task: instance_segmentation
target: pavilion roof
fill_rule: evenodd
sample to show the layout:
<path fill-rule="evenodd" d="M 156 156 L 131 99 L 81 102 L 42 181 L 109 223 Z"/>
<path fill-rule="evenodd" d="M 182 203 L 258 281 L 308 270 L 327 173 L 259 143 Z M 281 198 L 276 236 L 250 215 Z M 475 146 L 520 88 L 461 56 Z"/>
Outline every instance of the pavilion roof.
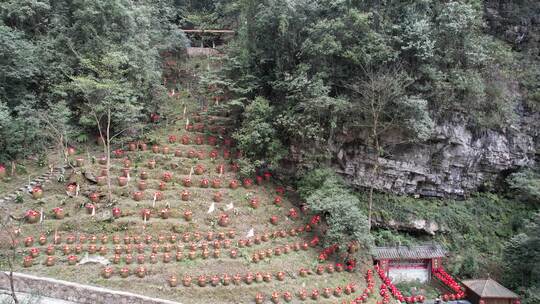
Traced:
<path fill-rule="evenodd" d="M 434 258 L 445 257 L 447 253 L 447 251 L 437 244 L 428 244 L 430 245 L 408 246 L 377 247 L 372 250 L 372 255 L 375 260 L 386 259 L 394 260 L 407 259 L 430 259 Z"/>
<path fill-rule="evenodd" d="M 222 29 L 223 30 L 215 29 L 182 29 L 183 32 L 188 33 L 205 33 L 224 34 L 235 34 L 235 32 L 234 30 Z"/>
<path fill-rule="evenodd" d="M 469 288 L 472 291 L 482 298 L 519 298 L 519 296 L 513 292 L 509 290 L 497 282 L 493 280 L 488 278 L 489 279 L 468 280 L 462 281 L 462 284 Z"/>

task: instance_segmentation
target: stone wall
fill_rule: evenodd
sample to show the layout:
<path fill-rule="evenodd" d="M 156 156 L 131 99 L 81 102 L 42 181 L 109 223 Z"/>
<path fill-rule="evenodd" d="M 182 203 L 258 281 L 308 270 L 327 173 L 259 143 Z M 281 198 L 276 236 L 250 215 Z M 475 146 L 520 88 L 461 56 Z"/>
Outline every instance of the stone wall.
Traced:
<path fill-rule="evenodd" d="M 14 279 L 16 291 L 69 301 L 78 303 L 93 304 L 103 303 L 126 304 L 141 304 L 145 303 L 150 304 L 178 304 L 180 303 L 165 300 L 147 297 L 126 292 L 117 291 L 91 286 L 53 279 L 18 273 L 14 273 Z M 0 289 L 9 290 L 9 282 L 8 277 L 4 275 L 0 275 Z"/>

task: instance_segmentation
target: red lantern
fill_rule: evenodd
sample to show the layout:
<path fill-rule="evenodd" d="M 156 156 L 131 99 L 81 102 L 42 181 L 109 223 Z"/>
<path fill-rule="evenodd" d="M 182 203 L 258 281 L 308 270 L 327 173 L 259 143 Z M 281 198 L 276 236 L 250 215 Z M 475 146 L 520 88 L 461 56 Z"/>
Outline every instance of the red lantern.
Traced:
<path fill-rule="evenodd" d="M 185 190 L 183 190 L 181 194 L 181 199 L 184 201 L 188 201 L 190 199 L 190 195 L 191 195 L 189 191 Z"/>
<path fill-rule="evenodd" d="M 209 180 L 205 178 L 203 178 L 200 182 L 200 187 L 204 188 L 208 188 L 209 186 Z"/>
<path fill-rule="evenodd" d="M 120 208 L 116 207 L 115 206 L 112 210 L 112 214 L 114 218 L 119 218 L 121 216 L 121 212 Z"/>
<path fill-rule="evenodd" d="M 43 191 L 41 187 L 42 186 L 36 186 L 32 188 L 32 195 L 34 199 L 39 199 L 43 197 Z"/>
<path fill-rule="evenodd" d="M 170 172 L 164 172 L 162 178 L 163 181 L 166 182 L 170 182 L 172 179 L 172 173 Z"/>
<path fill-rule="evenodd" d="M 188 135 L 184 135 L 183 137 L 182 135 L 181 142 L 184 145 L 186 145 L 190 144 L 190 139 Z"/>
<path fill-rule="evenodd" d="M 53 213 L 55 214 L 56 219 L 63 219 L 65 215 L 64 212 L 63 208 L 59 207 L 56 207 L 53 209 Z"/>
<path fill-rule="evenodd" d="M 229 187 L 232 189 L 237 189 L 238 187 L 238 182 L 237 180 L 233 180 L 229 183 Z"/>
<path fill-rule="evenodd" d="M 253 183 L 252 179 L 248 178 L 247 178 L 243 180 L 243 186 L 248 189 L 251 188 L 251 187 Z"/>
<path fill-rule="evenodd" d="M 312 240 L 310 242 L 310 246 L 313 247 L 317 246 L 319 243 L 320 242 L 318 237 L 316 236 L 314 236 Z"/>
<path fill-rule="evenodd" d="M 295 208 L 291 208 L 289 211 L 289 217 L 293 219 L 297 219 L 298 217 L 298 213 L 296 209 Z"/>
<path fill-rule="evenodd" d="M 148 221 L 150 219 L 151 215 L 151 211 L 148 209 L 143 209 L 141 212 L 142 219 Z"/>
<path fill-rule="evenodd" d="M 113 153 L 116 158 L 120 158 L 124 156 L 124 151 L 121 149 L 117 149 L 113 151 Z"/>

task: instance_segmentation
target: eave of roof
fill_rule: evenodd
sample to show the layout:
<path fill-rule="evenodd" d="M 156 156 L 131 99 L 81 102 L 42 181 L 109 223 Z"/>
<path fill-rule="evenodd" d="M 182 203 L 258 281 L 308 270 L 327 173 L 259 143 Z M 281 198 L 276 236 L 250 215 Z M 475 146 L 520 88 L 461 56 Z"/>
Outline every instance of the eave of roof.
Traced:
<path fill-rule="evenodd" d="M 384 259 L 396 260 L 405 259 L 429 259 L 436 258 L 445 257 L 447 253 L 440 245 L 437 244 L 433 245 L 425 245 L 406 247 L 408 246 L 382 247 L 377 247 L 373 248 L 372 253 L 373 258 L 377 260 Z"/>
<path fill-rule="evenodd" d="M 517 294 L 509 290 L 503 286 L 499 283 L 491 279 L 482 279 L 480 280 L 468 280 L 462 281 L 462 284 L 468 288 L 479 296 L 483 298 L 510 298 L 514 299 L 519 297 Z"/>

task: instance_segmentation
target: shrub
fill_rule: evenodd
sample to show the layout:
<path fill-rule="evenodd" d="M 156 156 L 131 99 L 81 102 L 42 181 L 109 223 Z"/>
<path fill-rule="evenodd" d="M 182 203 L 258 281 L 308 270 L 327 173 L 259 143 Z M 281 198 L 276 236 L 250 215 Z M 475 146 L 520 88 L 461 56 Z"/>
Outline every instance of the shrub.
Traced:
<path fill-rule="evenodd" d="M 243 116 L 243 121 L 241 126 L 233 136 L 236 141 L 238 146 L 245 154 L 248 159 L 252 161 L 252 164 L 258 167 L 265 165 L 272 167 L 277 164 L 285 154 L 285 149 L 281 142 L 277 131 L 273 124 L 273 109 L 267 100 L 261 97 L 258 97 L 246 107 Z"/>
<path fill-rule="evenodd" d="M 363 246 L 367 247 L 371 245 L 372 240 L 368 230 L 367 216 L 359 209 L 360 201 L 350 190 L 346 188 L 341 179 L 328 169 L 318 169 L 307 175 L 299 182 L 299 190 L 309 206 L 311 211 L 317 214 L 324 215 L 326 222 L 328 226 L 324 240 L 327 246 L 335 244 L 344 245 L 352 241 L 359 241 Z"/>
<path fill-rule="evenodd" d="M 508 184 L 509 184 L 511 189 L 515 191 L 518 198 L 533 203 L 540 203 L 540 175 L 538 172 L 531 169 L 527 169 L 525 170 L 511 174 L 507 179 Z"/>

